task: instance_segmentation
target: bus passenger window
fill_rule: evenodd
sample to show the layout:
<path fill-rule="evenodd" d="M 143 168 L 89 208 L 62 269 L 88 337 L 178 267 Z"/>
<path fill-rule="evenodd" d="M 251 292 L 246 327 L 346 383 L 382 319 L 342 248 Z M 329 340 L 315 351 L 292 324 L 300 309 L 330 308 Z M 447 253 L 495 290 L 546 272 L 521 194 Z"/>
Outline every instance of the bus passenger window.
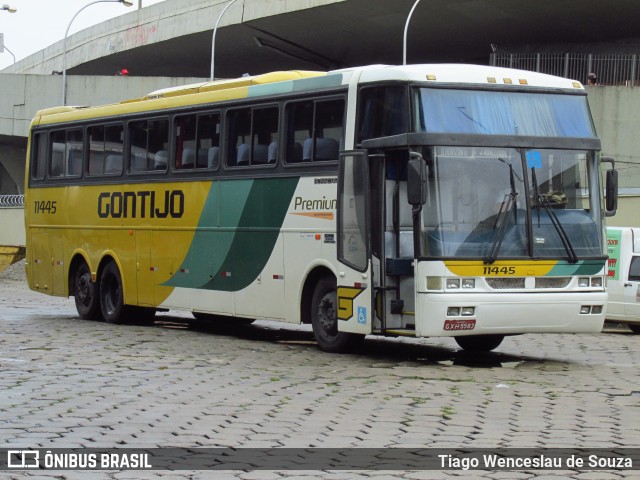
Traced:
<path fill-rule="evenodd" d="M 50 162 L 48 171 L 49 177 L 62 177 L 64 170 L 64 155 L 65 135 L 65 131 L 59 131 L 55 132 L 51 132 L 49 138 L 49 156 Z"/>
<path fill-rule="evenodd" d="M 311 138 L 313 127 L 313 117 L 314 103 L 310 101 L 292 103 L 287 106 L 287 146 L 286 163 L 298 163 L 304 161 L 311 161 L 312 148 L 307 150 L 307 157 L 303 159 L 303 143 L 307 140 Z"/>
<path fill-rule="evenodd" d="M 251 109 L 242 109 L 229 112 L 227 124 L 228 126 L 228 140 L 227 163 L 230 166 L 242 166 L 249 165 L 250 148 L 247 142 L 250 141 L 251 129 Z"/>
<path fill-rule="evenodd" d="M 174 166 L 176 170 L 189 169 L 193 169 L 195 165 L 195 152 L 197 119 L 196 115 L 187 115 L 185 116 L 176 117 L 176 146 Z"/>
<path fill-rule="evenodd" d="M 101 126 L 92 126 L 87 129 L 89 148 L 88 168 L 87 173 L 89 176 L 100 175 L 104 173 L 105 152 L 104 137 L 104 126 L 100 125 Z"/>
<path fill-rule="evenodd" d="M 218 113 L 199 115 L 197 125 L 197 139 L 196 143 L 197 153 L 196 168 L 217 169 L 219 162 L 220 128 L 220 116 Z"/>
<path fill-rule="evenodd" d="M 151 171 L 167 171 L 167 165 L 169 138 L 169 125 L 167 119 L 154 119 L 150 120 L 133 121 L 129 123 L 130 148 L 129 149 L 130 160 L 129 167 L 130 172 L 135 173 Z"/>
<path fill-rule="evenodd" d="M 83 132 L 80 128 L 79 129 L 63 130 L 51 132 L 49 138 L 49 157 L 50 161 L 49 168 L 49 178 L 78 177 L 82 175 L 83 153 Z"/>
<path fill-rule="evenodd" d="M 343 100 L 333 100 L 329 101 L 321 101 L 316 103 L 315 121 L 314 130 L 315 147 L 313 160 L 316 161 L 338 160 L 340 148 L 343 148 L 343 138 L 344 104 Z"/>
<path fill-rule="evenodd" d="M 176 170 L 217 168 L 219 152 L 220 119 L 219 114 L 205 114 L 195 115 L 176 116 L 176 149 L 174 166 Z"/>
<path fill-rule="evenodd" d="M 265 108 L 243 109 L 230 112 L 228 118 L 229 142 L 227 162 L 229 166 L 242 166 L 274 164 L 277 158 L 278 123 L 279 113 L 277 107 L 267 107 Z"/>
<path fill-rule="evenodd" d="M 68 130 L 66 136 L 66 143 L 65 147 L 67 160 L 67 166 L 65 175 L 69 177 L 78 177 L 82 175 L 83 153 L 83 131 L 79 128 L 74 130 Z"/>
<path fill-rule="evenodd" d="M 105 128 L 105 143 L 104 148 L 105 156 L 104 175 L 120 175 L 123 170 L 124 135 L 124 128 L 122 124 L 116 124 L 114 125 L 107 125 Z"/>
<path fill-rule="evenodd" d="M 289 104 L 287 110 L 287 163 L 293 163 L 319 161 L 329 161 L 338 160 L 339 152 L 343 145 L 344 103 L 342 99 L 296 102 Z"/>
<path fill-rule="evenodd" d="M 45 178 L 47 154 L 46 134 L 42 133 L 38 133 L 34 135 L 32 143 L 32 150 L 33 154 L 32 159 L 32 179 L 41 180 Z"/>
<path fill-rule="evenodd" d="M 251 161 L 251 165 L 258 165 L 276 162 L 277 156 L 278 124 L 279 115 L 277 107 L 257 109 L 253 110 L 253 118 L 252 139 L 253 149 Z"/>
<path fill-rule="evenodd" d="M 88 176 L 117 175 L 122 174 L 123 130 L 122 123 L 114 125 L 102 125 L 92 126 L 87 129 L 89 148 L 89 153 L 87 169 Z"/>

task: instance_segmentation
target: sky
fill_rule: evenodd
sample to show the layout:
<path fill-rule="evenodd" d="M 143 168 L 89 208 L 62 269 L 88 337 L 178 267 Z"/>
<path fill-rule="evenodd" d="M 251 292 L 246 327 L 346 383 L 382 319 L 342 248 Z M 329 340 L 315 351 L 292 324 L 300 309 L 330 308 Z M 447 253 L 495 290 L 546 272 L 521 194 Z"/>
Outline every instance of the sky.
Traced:
<path fill-rule="evenodd" d="M 0 6 L 5 4 L 18 10 L 16 12 L 0 11 L 0 33 L 4 33 L 4 44 L 15 56 L 18 61 L 55 43 L 64 39 L 65 32 L 74 15 L 94 0 L 0 0 Z M 69 32 L 69 36 L 86 28 L 114 17 L 128 13 L 137 9 L 140 1 L 143 8 L 165 0 L 131 0 L 135 4 L 131 7 L 126 7 L 122 4 L 105 2 L 92 5 L 83 10 L 72 22 Z M 14 57 L 6 50 L 0 54 L 0 70 L 12 64 Z"/>

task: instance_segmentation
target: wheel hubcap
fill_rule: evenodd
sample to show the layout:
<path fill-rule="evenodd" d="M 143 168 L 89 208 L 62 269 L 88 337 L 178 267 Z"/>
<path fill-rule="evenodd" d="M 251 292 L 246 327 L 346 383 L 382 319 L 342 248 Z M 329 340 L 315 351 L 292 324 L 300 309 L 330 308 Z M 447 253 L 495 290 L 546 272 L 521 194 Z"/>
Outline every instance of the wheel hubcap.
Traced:
<path fill-rule="evenodd" d="M 318 309 L 318 315 L 319 323 L 326 332 L 330 334 L 335 334 L 337 330 L 336 296 L 334 291 L 325 295 L 321 300 Z"/>
<path fill-rule="evenodd" d="M 87 272 L 79 277 L 76 288 L 76 295 L 79 301 L 84 305 L 88 305 L 91 300 L 90 276 Z"/>

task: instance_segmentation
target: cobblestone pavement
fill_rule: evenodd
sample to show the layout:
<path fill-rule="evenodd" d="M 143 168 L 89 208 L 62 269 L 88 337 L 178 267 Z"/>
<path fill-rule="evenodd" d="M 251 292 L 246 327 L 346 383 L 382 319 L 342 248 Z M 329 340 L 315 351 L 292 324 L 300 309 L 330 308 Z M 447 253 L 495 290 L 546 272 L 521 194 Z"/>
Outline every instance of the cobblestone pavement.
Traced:
<path fill-rule="evenodd" d="M 443 447 L 582 447 L 587 448 L 640 447 L 640 337 L 620 329 L 597 335 L 527 335 L 507 338 L 495 352 L 478 357 L 462 354 L 452 339 L 368 339 L 357 354 L 343 355 L 320 352 L 307 328 L 260 321 L 231 329 L 213 325 L 195 326 L 188 315 L 160 314 L 153 326 L 114 325 L 77 319 L 72 299 L 50 297 L 30 292 L 22 281 L 0 279 L 0 437 L 5 448 L 120 447 Z M 394 472 L 291 471 L 153 472 L 57 472 L 55 476 L 34 472 L 0 472 L 0 478 L 109 478 L 121 480 L 144 478 L 287 479 L 447 479 L 456 477 L 502 479 L 556 478 L 589 479 L 640 478 L 640 471 L 628 471 Z"/>

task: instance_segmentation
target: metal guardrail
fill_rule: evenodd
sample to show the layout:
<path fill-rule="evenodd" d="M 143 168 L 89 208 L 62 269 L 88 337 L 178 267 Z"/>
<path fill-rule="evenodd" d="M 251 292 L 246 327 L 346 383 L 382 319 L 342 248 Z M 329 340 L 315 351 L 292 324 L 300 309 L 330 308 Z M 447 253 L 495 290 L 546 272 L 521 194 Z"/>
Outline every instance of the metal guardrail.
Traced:
<path fill-rule="evenodd" d="M 524 54 L 495 52 L 490 55 L 490 65 L 495 66 L 513 68 L 534 71 L 574 79 L 586 84 L 588 74 L 593 73 L 597 74 L 598 84 L 610 86 L 640 86 L 640 55 L 634 54 L 566 54 L 528 53 Z"/>
<path fill-rule="evenodd" d="M 24 207 L 24 195 L 0 195 L 0 208 L 7 208 Z"/>

